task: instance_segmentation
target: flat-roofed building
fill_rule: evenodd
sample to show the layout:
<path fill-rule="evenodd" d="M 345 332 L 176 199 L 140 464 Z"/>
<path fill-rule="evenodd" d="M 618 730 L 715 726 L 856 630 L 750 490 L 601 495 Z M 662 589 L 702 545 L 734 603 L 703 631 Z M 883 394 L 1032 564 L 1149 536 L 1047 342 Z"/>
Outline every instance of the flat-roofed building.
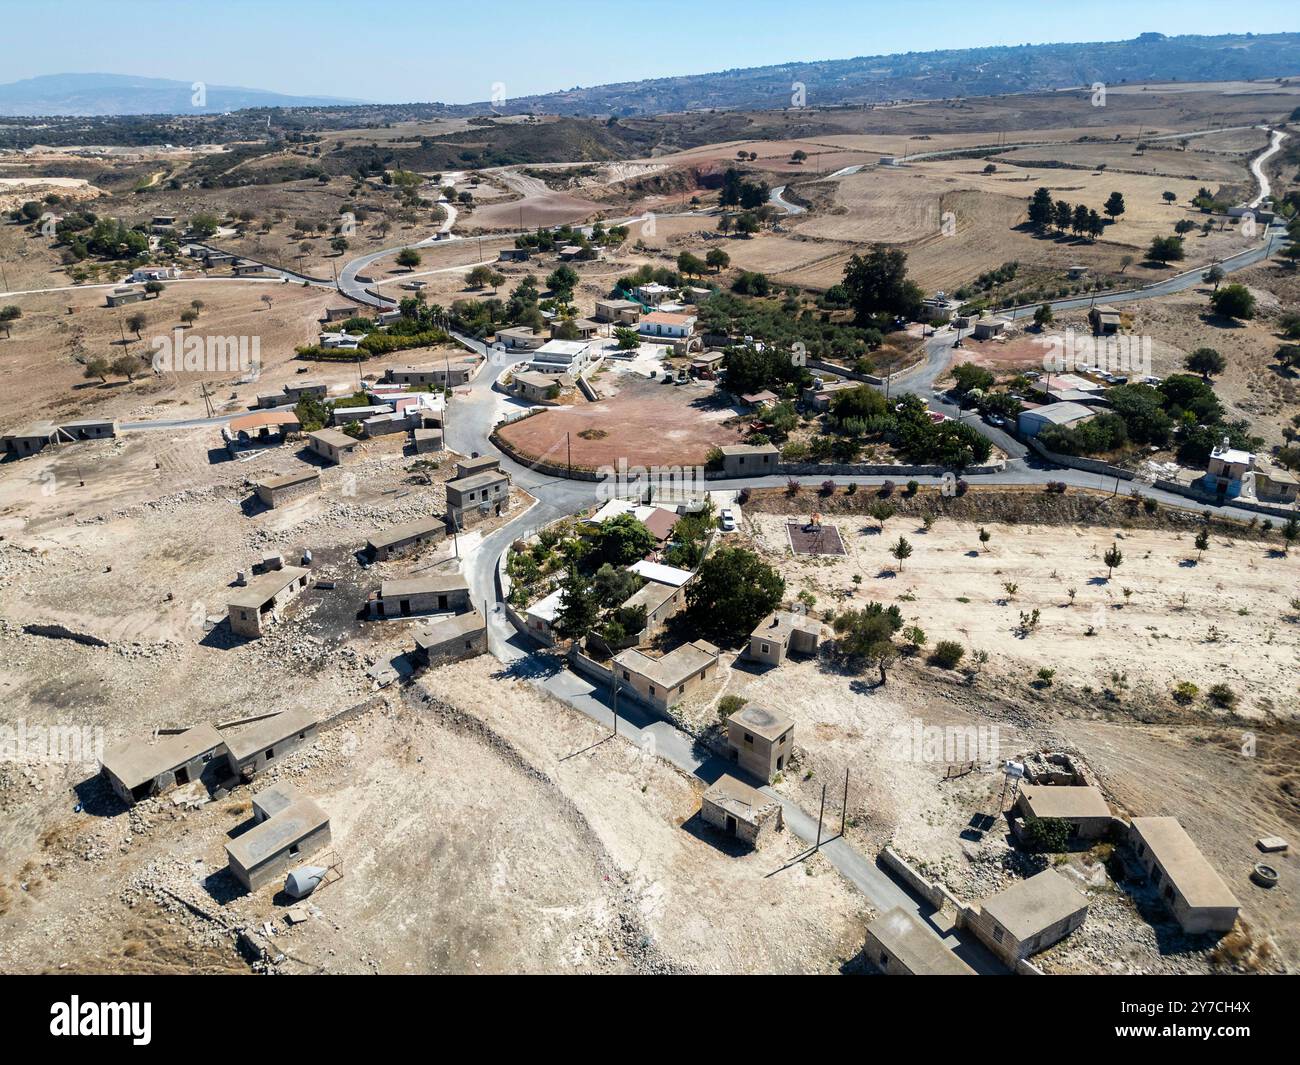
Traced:
<path fill-rule="evenodd" d="M 1089 321 L 1095 335 L 1108 335 L 1118 333 L 1122 325 L 1122 318 L 1119 311 L 1095 306 L 1089 310 Z"/>
<path fill-rule="evenodd" d="M 599 327 L 598 323 L 589 319 L 582 318 L 555 320 L 550 325 L 550 339 L 585 340 L 590 340 L 597 334 Z"/>
<path fill-rule="evenodd" d="M 336 428 L 355 422 L 363 423 L 368 419 L 381 415 L 394 414 L 394 408 L 389 402 L 363 405 L 343 406 L 336 406 L 332 411 L 331 418 L 332 426 Z"/>
<path fill-rule="evenodd" d="M 783 810 L 778 800 L 725 773 L 707 789 L 702 797 L 700 813 L 702 819 L 715 828 L 756 848 L 760 847 L 783 828 Z"/>
<path fill-rule="evenodd" d="M 372 535 L 367 539 L 366 554 L 373 561 L 383 561 L 398 554 L 429 544 L 436 544 L 445 539 L 447 534 L 446 522 L 439 516 L 431 516 L 388 528 Z"/>
<path fill-rule="evenodd" d="M 886 975 L 976 975 L 975 971 L 948 948 L 936 934 L 912 913 L 899 907 L 894 907 L 868 924 L 865 931 L 865 956 L 876 968 Z"/>
<path fill-rule="evenodd" d="M 444 450 L 444 436 L 442 428 L 420 427 L 412 430 L 412 443 L 416 454 L 425 454 L 437 452 Z"/>
<path fill-rule="evenodd" d="M 513 387 L 516 394 L 529 402 L 540 403 L 556 400 L 567 390 L 572 390 L 575 386 L 575 380 L 571 374 L 563 373 L 558 375 L 532 370 L 526 370 L 515 373 L 512 378 Z"/>
<path fill-rule="evenodd" d="M 307 587 L 309 571 L 303 568 L 287 566 L 257 575 L 245 586 L 238 589 L 228 602 L 229 627 L 237 634 L 252 638 L 260 638 L 266 625 L 278 619 L 281 608 Z"/>
<path fill-rule="evenodd" d="M 634 301 L 623 299 L 599 299 L 595 301 L 594 318 L 597 322 L 602 322 L 620 325 L 634 325 L 640 317 L 642 310 L 641 305 Z"/>
<path fill-rule="evenodd" d="M 487 630 L 483 615 L 477 609 L 437 620 L 417 631 L 415 659 L 423 665 L 431 667 L 476 656 L 487 652 Z"/>
<path fill-rule="evenodd" d="M 549 340 L 535 350 L 528 364 L 531 370 L 548 374 L 569 374 L 576 377 L 586 366 L 588 359 L 589 341 Z"/>
<path fill-rule="evenodd" d="M 106 296 L 106 306 L 112 308 L 144 300 L 147 294 L 144 290 L 125 286 L 117 288 Z"/>
<path fill-rule="evenodd" d="M 745 654 L 747 658 L 765 665 L 780 666 L 791 652 L 810 655 L 817 653 L 823 630 L 821 623 L 805 615 L 786 610 L 776 610 L 767 616 L 752 633 Z"/>
<path fill-rule="evenodd" d="M 118 426 L 114 420 L 105 418 L 87 418 L 64 422 L 60 422 L 57 427 L 57 436 L 59 440 L 76 441 L 111 438 L 116 437 Z"/>
<path fill-rule="evenodd" d="M 1039 407 L 1022 410 L 1018 417 L 1017 424 L 1021 437 L 1036 437 L 1042 429 L 1049 425 L 1064 428 L 1070 428 L 1089 420 L 1098 413 L 1093 409 L 1078 402 L 1069 401 L 1051 403 Z"/>
<path fill-rule="evenodd" d="M 643 701 L 660 711 L 666 711 L 671 704 L 677 702 L 717 672 L 718 649 L 704 640 L 682 645 L 660 658 L 652 658 L 633 648 L 623 651 L 612 660 L 616 677 Z"/>
<path fill-rule="evenodd" d="M 681 586 L 649 580 L 622 604 L 622 609 L 635 609 L 639 607 L 645 610 L 646 620 L 642 637 L 646 639 L 661 629 L 667 620 L 679 612 L 685 605 L 685 589 Z"/>
<path fill-rule="evenodd" d="M 344 464 L 352 458 L 359 443 L 357 439 L 337 429 L 325 428 L 308 434 L 308 447 L 311 452 L 335 464 Z"/>
<path fill-rule="evenodd" d="M 524 610 L 523 620 L 528 633 L 540 642 L 549 646 L 554 645 L 556 637 L 553 631 L 553 626 L 559 611 L 563 596 L 563 590 L 558 588 Z"/>
<path fill-rule="evenodd" d="M 38 422 L 3 435 L 4 450 L 15 454 L 20 457 L 28 457 L 38 453 L 54 441 L 58 428 L 51 422 Z"/>
<path fill-rule="evenodd" d="M 547 338 L 537 333 L 530 327 L 513 327 L 497 330 L 495 336 L 496 342 L 508 349 L 517 350 L 536 350 L 546 343 Z"/>
<path fill-rule="evenodd" d="M 975 323 L 973 333 L 975 339 L 990 339 L 1002 335 L 1008 327 L 1009 323 L 1006 319 L 998 317 L 983 318 Z"/>
<path fill-rule="evenodd" d="M 287 808 L 303 796 L 297 786 L 289 781 L 280 781 L 254 793 L 251 800 L 254 823 L 261 823 Z"/>
<path fill-rule="evenodd" d="M 646 337 L 683 339 L 692 336 L 698 319 L 695 314 L 675 313 L 664 311 L 654 311 L 641 318 L 637 325 L 637 330 Z"/>
<path fill-rule="evenodd" d="M 1112 819 L 1110 810 L 1101 791 L 1097 787 L 1036 785 L 1021 785 L 1016 806 L 1023 817 L 1060 819 L 1070 824 L 1070 839 L 1091 840 L 1100 838 L 1108 834 Z"/>
<path fill-rule="evenodd" d="M 318 470 L 305 470 L 300 472 L 265 478 L 256 482 L 254 486 L 258 497 L 267 507 L 274 508 L 291 500 L 319 490 L 320 475 Z"/>
<path fill-rule="evenodd" d="M 386 369 L 384 378 L 386 382 L 411 386 L 431 386 L 442 388 L 463 386 L 469 382 L 478 364 L 477 355 L 459 355 L 448 359 L 423 365 L 392 366 Z"/>
<path fill-rule="evenodd" d="M 461 573 L 435 574 L 416 578 L 385 580 L 377 593 L 372 594 L 369 604 L 369 612 L 372 617 L 383 618 L 407 617 L 433 613 L 461 612 L 470 609 L 470 593 L 468 583 Z"/>
<path fill-rule="evenodd" d="M 497 456 L 483 455 L 461 459 L 457 463 L 457 478 L 463 478 L 489 471 L 499 469 L 500 461 Z"/>
<path fill-rule="evenodd" d="M 774 445 L 728 445 L 720 448 L 723 460 L 723 473 L 729 478 L 767 475 L 776 473 L 779 459 L 779 449 Z"/>
<path fill-rule="evenodd" d="M 814 410 L 821 412 L 827 411 L 838 394 L 869 387 L 855 380 L 843 379 L 828 381 L 820 385 L 811 386 L 803 390 L 801 397 L 804 404 Z"/>
<path fill-rule="evenodd" d="M 691 571 L 645 560 L 641 560 L 628 567 L 630 571 L 648 580 L 680 587 L 688 583 L 695 576 Z"/>
<path fill-rule="evenodd" d="M 732 759 L 745 771 L 769 784 L 784 770 L 794 750 L 793 738 L 794 724 L 792 720 L 771 708 L 755 704 L 748 704 L 727 719 L 727 737 Z"/>
<path fill-rule="evenodd" d="M 1228 931 L 1235 925 L 1239 910 L 1239 903 L 1217 872 L 1205 858 L 1175 817 L 1134 817 L 1130 833 L 1131 846 L 1160 896 L 1184 931 L 1190 934 Z"/>
<path fill-rule="evenodd" d="M 1047 869 L 1030 878 L 1019 882 L 982 902 L 976 915 L 969 919 L 968 924 L 974 933 L 993 953 L 1010 965 L 1052 945 L 1083 924 L 1088 910 L 1088 900 L 1054 869 Z"/>
<path fill-rule="evenodd" d="M 500 515 L 509 509 L 510 493 L 510 480 L 506 473 L 498 469 L 487 469 L 449 482 L 445 485 L 448 521 L 458 529 L 463 529 L 468 525 L 480 520 Z"/>
<path fill-rule="evenodd" d="M 226 741 L 212 725 L 205 723 L 176 734 L 160 736 L 155 742 L 130 740 L 105 752 L 101 761 L 101 772 L 114 792 L 126 803 L 130 804 L 201 779 L 214 760 L 219 765 Z"/>
<path fill-rule="evenodd" d="M 249 891 L 256 891 L 277 880 L 292 867 L 328 845 L 331 840 L 329 818 L 311 798 L 300 798 L 284 809 L 253 827 L 227 845 L 228 867 L 236 879 Z"/>
<path fill-rule="evenodd" d="M 307 708 L 299 708 L 280 713 L 226 733 L 227 761 L 231 773 L 249 779 L 289 753 L 314 739 L 319 728 L 314 711 Z"/>

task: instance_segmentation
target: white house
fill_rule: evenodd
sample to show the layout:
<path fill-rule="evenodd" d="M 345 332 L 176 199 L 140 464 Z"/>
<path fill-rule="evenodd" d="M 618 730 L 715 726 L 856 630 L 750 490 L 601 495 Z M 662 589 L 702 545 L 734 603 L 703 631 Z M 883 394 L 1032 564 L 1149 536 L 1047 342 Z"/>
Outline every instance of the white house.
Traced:
<path fill-rule="evenodd" d="M 554 374 L 568 373 L 577 376 L 586 365 L 588 360 L 589 343 L 581 341 L 550 340 L 537 349 L 529 363 L 529 367 L 538 372 Z"/>
<path fill-rule="evenodd" d="M 689 338 L 693 335 L 697 319 L 696 315 L 661 311 L 654 311 L 642 317 L 637 326 L 639 332 L 645 336 L 679 339 Z"/>

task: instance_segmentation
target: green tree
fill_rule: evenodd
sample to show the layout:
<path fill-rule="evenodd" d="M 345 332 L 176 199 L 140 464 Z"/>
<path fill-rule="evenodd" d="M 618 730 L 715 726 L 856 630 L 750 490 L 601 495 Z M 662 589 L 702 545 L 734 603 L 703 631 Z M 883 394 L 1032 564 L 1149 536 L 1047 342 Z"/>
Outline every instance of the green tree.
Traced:
<path fill-rule="evenodd" d="M 1103 207 L 1105 214 L 1110 217 L 1112 221 L 1117 220 L 1119 216 L 1125 213 L 1126 208 L 1122 192 L 1116 191 L 1110 194 Z"/>
<path fill-rule="evenodd" d="M 0 309 L 0 325 L 5 329 L 6 337 L 11 336 L 11 323 L 21 317 L 22 313 L 20 308 L 16 305 L 7 305 Z"/>
<path fill-rule="evenodd" d="M 881 686 L 887 682 L 887 668 L 897 654 L 897 648 L 893 643 L 893 637 L 903 626 L 902 616 L 897 604 L 886 607 L 876 601 L 859 610 L 849 609 L 836 616 L 833 626 L 838 637 L 840 649 L 847 655 L 875 664 L 879 670 Z"/>
<path fill-rule="evenodd" d="M 864 321 L 879 316 L 899 316 L 913 320 L 918 316 L 923 298 L 921 288 L 907 277 L 907 256 L 902 250 L 876 243 L 866 255 L 853 255 L 846 266 L 843 283 L 858 321 Z"/>
<path fill-rule="evenodd" d="M 695 580 L 688 587 L 687 598 L 688 612 L 693 622 L 702 630 L 729 642 L 748 635 L 764 617 L 779 605 L 785 590 L 785 582 L 779 573 L 752 552 L 742 548 L 721 547 L 701 563 Z"/>
<path fill-rule="evenodd" d="M 1195 350 L 1186 357 L 1184 364 L 1187 370 L 1200 374 L 1207 382 L 1211 375 L 1220 375 L 1226 367 L 1226 359 L 1216 350 L 1209 347 L 1202 347 Z"/>
<path fill-rule="evenodd" d="M 579 281 L 579 275 L 571 266 L 564 264 L 555 269 L 546 279 L 546 288 L 555 296 L 566 301 L 570 299 Z"/>
<path fill-rule="evenodd" d="M 1036 308 L 1033 318 L 1035 325 L 1041 329 L 1053 323 L 1054 319 L 1054 314 L 1050 304 L 1045 303 Z"/>
<path fill-rule="evenodd" d="M 1202 275 L 1202 279 L 1208 283 L 1212 283 L 1216 292 L 1226 275 L 1224 270 L 1219 264 L 1214 264 Z"/>
<path fill-rule="evenodd" d="M 1198 552 L 1197 561 L 1199 562 L 1203 554 L 1210 546 L 1210 535 L 1208 529 L 1202 528 L 1197 534 L 1194 540 L 1194 544 Z"/>
<path fill-rule="evenodd" d="M 598 619 L 599 605 L 589 582 L 584 578 L 575 565 L 570 565 L 561 584 L 561 596 L 553 627 L 557 634 L 567 639 L 579 639 L 587 635 Z"/>
<path fill-rule="evenodd" d="M 1059 853 L 1068 849 L 1071 827 L 1069 822 L 1060 818 L 1039 818 L 1030 816 L 1025 819 L 1022 831 L 1024 841 L 1028 850 L 1041 853 Z"/>
<path fill-rule="evenodd" d="M 955 388 L 959 395 L 964 395 L 975 389 L 986 391 L 992 388 L 995 382 L 995 377 L 991 372 L 970 362 L 966 362 L 955 367 L 952 372 L 955 382 Z"/>
<path fill-rule="evenodd" d="M 404 248 L 398 254 L 396 258 L 397 265 L 409 269 L 413 269 L 418 266 L 422 261 L 420 253 L 414 248 Z"/>
<path fill-rule="evenodd" d="M 126 327 L 130 329 L 140 338 L 141 332 L 148 320 L 146 315 L 141 312 L 135 312 L 128 316 L 125 321 Z"/>
<path fill-rule="evenodd" d="M 898 561 L 900 573 L 903 569 L 905 560 L 914 552 L 912 546 L 904 537 L 900 536 L 898 540 L 890 549 L 890 554 Z"/>
<path fill-rule="evenodd" d="M 708 266 L 716 273 L 726 268 L 730 265 L 730 258 L 727 252 L 719 248 L 712 248 L 706 253 L 705 260 Z"/>
<path fill-rule="evenodd" d="M 1162 194 L 1162 198 L 1166 204 L 1172 204 L 1177 200 L 1177 196 L 1175 192 L 1166 190 Z"/>
<path fill-rule="evenodd" d="M 694 254 L 688 251 L 682 251 L 678 256 L 676 262 L 678 272 L 685 276 L 702 276 L 707 268 L 706 262 Z"/>
<path fill-rule="evenodd" d="M 1256 300 L 1252 293 L 1243 284 L 1235 283 L 1221 287 L 1211 294 L 1210 302 L 1216 313 L 1230 318 L 1246 320 L 1254 318 L 1256 309 Z"/>
<path fill-rule="evenodd" d="M 126 377 L 128 381 L 133 381 L 134 375 L 141 367 L 141 362 L 136 358 L 128 354 L 121 354 L 111 362 L 111 371 L 120 376 Z"/>
<path fill-rule="evenodd" d="M 86 360 L 82 376 L 87 379 L 97 378 L 104 384 L 112 368 L 110 361 L 106 358 L 101 356 L 93 356 Z"/>
<path fill-rule="evenodd" d="M 1108 566 L 1108 580 L 1112 577 L 1114 569 L 1121 567 L 1123 560 L 1123 554 L 1117 543 L 1113 543 L 1103 555 L 1103 562 Z"/>
<path fill-rule="evenodd" d="M 1030 224 L 1037 230 L 1042 231 L 1050 227 L 1054 219 L 1054 207 L 1049 188 L 1041 187 L 1035 191 L 1029 203 L 1028 216 Z"/>
<path fill-rule="evenodd" d="M 1164 264 L 1175 261 L 1180 261 L 1185 258 L 1185 254 L 1182 238 L 1177 236 L 1155 237 L 1149 246 L 1147 255 L 1150 260 Z"/>

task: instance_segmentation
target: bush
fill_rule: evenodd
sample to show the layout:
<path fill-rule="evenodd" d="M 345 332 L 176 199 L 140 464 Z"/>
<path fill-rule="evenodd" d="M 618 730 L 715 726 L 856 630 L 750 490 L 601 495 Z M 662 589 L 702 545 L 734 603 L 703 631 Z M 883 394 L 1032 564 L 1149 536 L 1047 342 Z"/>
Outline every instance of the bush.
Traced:
<path fill-rule="evenodd" d="M 937 643 L 930 659 L 930 663 L 945 669 L 955 669 L 964 656 L 965 652 L 964 646 L 955 641 L 945 640 Z"/>
<path fill-rule="evenodd" d="M 1214 705 L 1222 709 L 1231 709 L 1238 703 L 1238 697 L 1231 687 L 1224 683 L 1217 683 L 1208 689 L 1207 696 Z"/>
<path fill-rule="evenodd" d="M 1070 823 L 1061 818 L 1042 818 L 1028 817 L 1025 819 L 1022 839 L 1028 849 L 1041 853 L 1056 853 L 1067 849 L 1070 836 Z"/>
<path fill-rule="evenodd" d="M 718 705 L 719 717 L 724 721 L 732 715 L 741 709 L 749 701 L 741 696 L 733 694 L 728 694 L 721 698 Z"/>
<path fill-rule="evenodd" d="M 1174 701 L 1180 705 L 1185 706 L 1190 705 L 1195 699 L 1199 693 L 1199 688 L 1193 683 L 1189 681 L 1182 681 L 1177 684 L 1174 689 L 1172 695 Z"/>

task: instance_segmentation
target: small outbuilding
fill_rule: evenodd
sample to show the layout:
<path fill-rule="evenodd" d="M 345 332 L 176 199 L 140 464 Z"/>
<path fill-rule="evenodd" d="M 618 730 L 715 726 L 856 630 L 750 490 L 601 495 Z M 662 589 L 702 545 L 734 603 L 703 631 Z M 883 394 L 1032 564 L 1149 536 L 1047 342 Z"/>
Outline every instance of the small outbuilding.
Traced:
<path fill-rule="evenodd" d="M 300 472 L 262 479 L 254 485 L 257 496 L 266 507 L 274 508 L 304 495 L 317 491 L 320 483 L 320 475 L 318 470 L 305 470 Z"/>
<path fill-rule="evenodd" d="M 475 610 L 436 620 L 416 633 L 415 659 L 423 666 L 430 667 L 474 657 L 487 652 L 487 631 L 484 616 Z"/>
<path fill-rule="evenodd" d="M 702 798 L 700 816 L 706 823 L 756 848 L 763 846 L 773 835 L 783 829 L 783 811 L 778 800 L 729 775 L 723 775 L 708 788 Z"/>
<path fill-rule="evenodd" d="M 865 931 L 865 956 L 882 973 L 888 975 L 976 975 L 975 971 L 946 946 L 940 938 L 912 913 L 895 906 L 868 924 Z"/>
<path fill-rule="evenodd" d="M 307 858 L 329 844 L 331 838 L 329 818 L 311 798 L 300 798 L 291 804 L 245 832 L 226 846 L 229 870 L 248 891 L 256 891 L 281 878 L 290 867 Z"/>
<path fill-rule="evenodd" d="M 310 451 L 332 463 L 343 464 L 350 460 L 359 443 L 357 439 L 338 429 L 325 428 L 308 434 L 308 447 Z"/>
<path fill-rule="evenodd" d="M 1070 825 L 1070 839 L 1075 840 L 1095 840 L 1103 837 L 1108 833 L 1111 823 L 1111 812 L 1100 789 L 1088 786 L 1050 786 L 1025 784 L 1020 789 L 1016 807 L 1024 818 L 1048 818 L 1065 821 Z"/>
<path fill-rule="evenodd" d="M 753 630 L 745 656 L 754 661 L 771 666 L 780 666 L 791 652 L 813 656 L 817 653 L 823 629 L 820 623 L 804 614 L 786 610 L 776 610 L 771 613 Z"/>
<path fill-rule="evenodd" d="M 235 633 L 252 638 L 260 637 L 266 624 L 270 621 L 278 620 L 279 609 L 307 587 L 309 571 L 304 568 L 286 566 L 262 573 L 238 590 L 228 603 L 229 626 Z"/>
<path fill-rule="evenodd" d="M 1088 900 L 1054 869 L 1049 868 L 985 900 L 968 923 L 974 933 L 995 954 L 1010 966 L 1052 945 L 1083 924 L 1088 910 Z"/>
<path fill-rule="evenodd" d="M 212 725 L 205 723 L 176 734 L 160 736 L 154 742 L 131 740 L 105 752 L 101 762 L 101 772 L 113 791 L 128 805 L 200 779 L 225 747 L 225 740 Z"/>
<path fill-rule="evenodd" d="M 763 445 L 728 445 L 720 448 L 724 475 L 729 478 L 767 475 L 776 473 L 780 451 L 774 444 Z"/>
<path fill-rule="evenodd" d="M 755 704 L 748 704 L 727 719 L 728 743 L 732 759 L 745 771 L 769 784 L 784 770 L 794 749 L 793 738 L 794 725 L 792 720 L 773 709 Z"/>
<path fill-rule="evenodd" d="M 447 528 L 445 520 L 438 516 L 430 516 L 400 525 L 375 533 L 367 540 L 366 555 L 374 561 L 382 561 L 401 553 L 428 544 L 438 543 L 446 538 Z"/>
<path fill-rule="evenodd" d="M 249 779 L 289 753 L 314 739 L 319 728 L 314 712 L 308 708 L 298 708 L 270 716 L 228 734 L 226 742 L 228 765 L 231 773 Z"/>

